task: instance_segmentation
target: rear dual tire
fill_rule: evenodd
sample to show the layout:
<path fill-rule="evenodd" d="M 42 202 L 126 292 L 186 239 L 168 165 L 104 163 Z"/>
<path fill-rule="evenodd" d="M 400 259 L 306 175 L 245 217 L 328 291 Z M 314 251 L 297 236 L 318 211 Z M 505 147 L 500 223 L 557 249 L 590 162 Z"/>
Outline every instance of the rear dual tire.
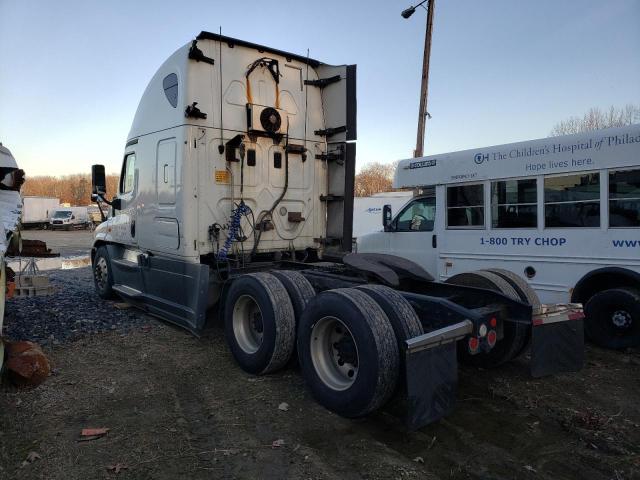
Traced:
<path fill-rule="evenodd" d="M 351 418 L 367 415 L 384 405 L 394 392 L 398 381 L 400 357 L 393 327 L 381 306 L 364 292 L 353 288 L 346 288 L 322 292 L 310 301 L 299 322 L 297 346 L 299 359 L 303 375 L 313 395 L 321 405 L 343 416 Z"/>
<path fill-rule="evenodd" d="M 270 273 L 253 273 L 244 275 L 233 280 L 226 297 L 224 310 L 225 328 L 225 335 L 232 354 L 242 369 L 251 374 L 265 374 L 275 372 L 284 366 L 290 360 L 295 344 L 295 316 L 293 307 L 287 291 L 280 280 Z"/>
<path fill-rule="evenodd" d="M 503 322 L 503 336 L 489 352 L 471 355 L 464 340 L 458 342 L 458 354 L 460 361 L 466 364 L 486 368 L 493 368 L 514 359 L 526 349 L 530 338 L 530 325 L 511 322 Z M 455 275 L 446 280 L 446 283 L 487 289 L 495 291 L 515 300 L 523 301 L 513 283 L 504 276 L 491 271 L 477 271 Z"/>

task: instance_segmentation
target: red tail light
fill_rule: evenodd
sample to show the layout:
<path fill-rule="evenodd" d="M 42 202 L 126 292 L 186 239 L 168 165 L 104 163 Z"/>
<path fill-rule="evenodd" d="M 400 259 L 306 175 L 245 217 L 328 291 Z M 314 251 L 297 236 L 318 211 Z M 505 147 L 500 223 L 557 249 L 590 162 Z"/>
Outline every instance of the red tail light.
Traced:
<path fill-rule="evenodd" d="M 489 322 L 489 323 L 492 328 L 496 328 L 497 324 L 497 320 L 496 317 L 492 317 Z"/>
<path fill-rule="evenodd" d="M 479 342 L 478 338 L 474 337 L 470 337 L 468 341 L 468 346 L 471 353 L 473 353 L 477 351 L 479 347 Z"/>
<path fill-rule="evenodd" d="M 489 346 L 493 347 L 496 343 L 497 339 L 497 334 L 495 330 L 492 330 L 488 332 L 487 337 L 487 341 L 489 345 Z"/>

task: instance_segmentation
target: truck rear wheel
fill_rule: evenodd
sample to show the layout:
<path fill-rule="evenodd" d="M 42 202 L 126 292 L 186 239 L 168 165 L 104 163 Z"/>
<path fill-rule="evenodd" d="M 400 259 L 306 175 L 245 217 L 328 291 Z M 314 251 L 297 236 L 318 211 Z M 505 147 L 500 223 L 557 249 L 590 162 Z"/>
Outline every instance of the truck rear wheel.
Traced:
<path fill-rule="evenodd" d="M 518 294 L 521 300 L 531 305 L 533 313 L 536 314 L 540 312 L 541 307 L 541 303 L 537 294 L 533 288 L 521 277 L 515 273 L 508 270 L 495 268 L 484 270 L 495 274 L 506 280 Z M 529 346 L 531 338 L 531 330 L 527 329 L 526 340 L 521 350 L 514 356 L 517 357 L 523 353 Z"/>
<path fill-rule="evenodd" d="M 293 306 L 285 288 L 280 280 L 269 273 L 254 273 L 241 276 L 233 280 L 225 300 L 224 317 L 226 338 L 235 359 L 242 369 L 251 374 L 264 374 L 273 372 L 283 367 L 291 357 L 295 343 L 295 320 Z"/>
<path fill-rule="evenodd" d="M 382 309 L 388 318 L 394 331 L 398 344 L 399 352 L 403 353 L 406 347 L 405 341 L 409 339 L 423 334 L 424 332 L 422 325 L 418 316 L 411 305 L 401 294 L 389 287 L 382 285 L 373 285 L 369 284 L 356 287 L 356 289 L 362 291 L 371 297 Z"/>
<path fill-rule="evenodd" d="M 585 306 L 585 333 L 590 340 L 597 345 L 605 348 L 620 349 L 640 346 L 640 292 L 632 288 L 621 287 L 607 290 L 597 293 L 588 300 Z"/>
<path fill-rule="evenodd" d="M 518 323 L 504 321 L 503 326 L 503 336 L 489 352 L 472 355 L 468 352 L 467 346 L 463 339 L 458 344 L 458 353 L 460 361 L 468 364 L 485 368 L 495 367 L 513 359 L 525 349 L 530 335 L 530 326 Z M 515 300 L 520 300 L 520 297 L 511 284 L 495 273 L 484 271 L 478 271 L 455 275 L 446 280 L 446 283 L 487 289 L 502 293 L 506 296 Z"/>
<path fill-rule="evenodd" d="M 309 301 L 315 296 L 315 290 L 309 281 L 300 272 L 285 270 L 274 270 L 269 272 L 280 280 L 287 291 L 291 300 L 294 311 L 296 323 L 300 318 Z"/>
<path fill-rule="evenodd" d="M 302 373 L 316 400 L 325 407 L 345 417 L 360 417 L 376 410 L 387 402 L 395 390 L 399 372 L 399 352 L 391 323 L 380 306 L 364 292 L 351 288 L 324 291 L 310 301 L 300 320 L 297 347 Z"/>
<path fill-rule="evenodd" d="M 104 299 L 112 299 L 116 297 L 115 293 L 112 288 L 114 282 L 108 252 L 106 246 L 101 246 L 97 248 L 93 261 L 93 269 L 94 285 L 99 296 Z"/>

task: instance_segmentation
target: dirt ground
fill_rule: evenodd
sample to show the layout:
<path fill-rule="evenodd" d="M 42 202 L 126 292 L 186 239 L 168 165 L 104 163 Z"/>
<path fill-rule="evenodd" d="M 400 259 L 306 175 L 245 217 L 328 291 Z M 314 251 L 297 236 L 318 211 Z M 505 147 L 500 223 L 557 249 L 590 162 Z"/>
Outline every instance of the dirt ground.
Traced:
<path fill-rule="evenodd" d="M 217 325 L 201 339 L 148 317 L 148 323 L 129 333 L 111 332 L 90 335 L 74 342 L 48 348 L 55 373 L 42 385 L 29 391 L 6 386 L 0 390 L 0 478 L 86 479 L 91 478 L 169 479 L 174 478 L 319 478 L 361 479 L 394 478 L 489 479 L 640 479 L 640 355 L 588 348 L 588 365 L 579 373 L 534 380 L 528 376 L 525 363 L 519 361 L 494 371 L 461 368 L 457 410 L 448 418 L 411 434 L 404 431 L 397 418 L 385 411 L 365 419 L 347 420 L 330 413 L 314 402 L 295 367 L 267 377 L 248 376 L 235 365 Z M 79 442 L 81 428 L 110 428 L 104 438 Z M 283 401 L 289 405 L 287 410 L 278 409 Z"/>

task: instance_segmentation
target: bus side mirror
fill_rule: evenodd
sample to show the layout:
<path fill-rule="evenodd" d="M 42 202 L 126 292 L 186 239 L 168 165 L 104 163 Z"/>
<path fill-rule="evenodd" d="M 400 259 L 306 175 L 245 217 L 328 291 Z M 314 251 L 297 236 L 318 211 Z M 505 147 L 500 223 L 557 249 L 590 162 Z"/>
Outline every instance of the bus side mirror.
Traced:
<path fill-rule="evenodd" d="M 386 232 L 391 230 L 392 214 L 391 204 L 387 204 L 383 206 L 383 223 L 384 231 Z"/>
<path fill-rule="evenodd" d="M 102 196 L 106 195 L 106 188 L 105 169 L 104 165 L 92 165 L 91 169 L 92 175 L 92 193 Z"/>

